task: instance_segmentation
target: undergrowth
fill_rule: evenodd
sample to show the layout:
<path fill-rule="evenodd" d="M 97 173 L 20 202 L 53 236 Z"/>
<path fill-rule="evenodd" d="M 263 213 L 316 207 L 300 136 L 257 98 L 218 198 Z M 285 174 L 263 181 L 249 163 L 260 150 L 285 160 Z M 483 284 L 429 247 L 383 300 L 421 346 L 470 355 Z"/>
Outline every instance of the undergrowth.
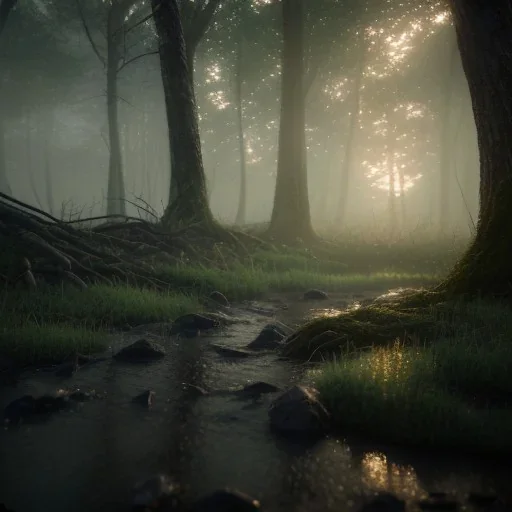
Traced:
<path fill-rule="evenodd" d="M 355 432 L 384 441 L 426 447 L 446 448 L 483 453 L 511 452 L 512 448 L 510 433 L 512 426 L 512 385 L 509 374 L 512 363 L 512 311 L 508 304 L 485 301 L 476 301 L 469 303 L 458 302 L 445 305 L 440 313 L 432 312 L 435 325 L 428 338 L 405 342 L 397 340 L 389 346 L 376 346 L 368 352 L 344 353 L 315 373 L 314 377 L 323 401 L 332 413 L 336 424 L 343 432 Z"/>

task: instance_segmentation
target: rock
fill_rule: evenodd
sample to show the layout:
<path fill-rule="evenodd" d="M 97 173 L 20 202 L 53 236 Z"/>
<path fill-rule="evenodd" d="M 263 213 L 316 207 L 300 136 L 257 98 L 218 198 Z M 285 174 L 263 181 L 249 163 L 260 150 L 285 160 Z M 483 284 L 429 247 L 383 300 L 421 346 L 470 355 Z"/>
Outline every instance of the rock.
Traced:
<path fill-rule="evenodd" d="M 214 344 L 209 345 L 222 356 L 233 358 L 245 358 L 256 355 L 254 353 L 247 350 L 237 348 L 229 347 L 224 345 Z"/>
<path fill-rule="evenodd" d="M 75 390 L 68 395 L 70 400 L 72 400 L 76 402 L 83 402 L 92 400 L 96 398 L 96 394 L 93 392 L 83 392 L 79 390 Z"/>
<path fill-rule="evenodd" d="M 230 305 L 229 301 L 227 299 L 222 293 L 217 291 L 210 292 L 209 299 L 223 306 L 229 307 Z"/>
<path fill-rule="evenodd" d="M 227 489 L 216 491 L 210 494 L 197 501 L 191 508 L 192 512 L 252 512 L 260 510 L 260 503 L 256 500 L 236 490 Z"/>
<path fill-rule="evenodd" d="M 156 396 L 155 392 L 151 390 L 147 390 L 136 396 L 132 398 L 132 402 L 143 406 L 149 408 L 153 406 L 155 401 Z"/>
<path fill-rule="evenodd" d="M 235 392 L 238 396 L 242 397 L 253 398 L 257 398 L 263 394 L 274 393 L 281 391 L 277 386 L 260 381 L 253 383 L 246 386 L 241 390 Z"/>
<path fill-rule="evenodd" d="M 66 362 L 58 366 L 55 372 L 55 376 L 63 378 L 70 378 L 80 369 L 77 358 L 72 361 Z"/>
<path fill-rule="evenodd" d="M 276 430 L 285 433 L 319 433 L 328 429 L 330 416 L 328 412 L 318 399 L 317 396 L 318 392 L 314 389 L 301 386 L 294 386 L 285 392 L 272 403 L 269 409 L 269 416 L 271 427 Z"/>
<path fill-rule="evenodd" d="M 266 325 L 255 339 L 247 345 L 247 348 L 254 350 L 268 350 L 278 348 L 281 344 L 280 342 L 285 338 L 286 334 L 277 326 L 270 324 Z"/>
<path fill-rule="evenodd" d="M 173 323 L 169 333 L 171 335 L 181 334 L 190 335 L 197 335 L 200 331 L 213 329 L 220 326 L 219 320 L 202 315 L 193 313 L 192 314 L 188 314 L 178 317 Z"/>
<path fill-rule="evenodd" d="M 306 291 L 303 296 L 304 301 L 305 300 L 325 300 L 329 298 L 327 294 L 327 293 L 317 289 L 312 289 L 307 291 Z"/>
<path fill-rule="evenodd" d="M 147 362 L 160 359 L 164 357 L 166 353 L 164 347 L 159 344 L 143 339 L 141 339 L 122 349 L 113 356 L 115 359 L 126 362 L 138 363 L 141 362 Z"/>
<path fill-rule="evenodd" d="M 8 423 L 17 423 L 21 420 L 33 414 L 35 410 L 35 398 L 30 395 L 26 395 L 11 402 L 5 407 L 4 412 L 4 421 Z"/>
<path fill-rule="evenodd" d="M 380 493 L 368 503 L 364 505 L 360 508 L 360 512 L 405 512 L 406 508 L 405 502 L 399 499 L 392 494 L 384 492 Z"/>
<path fill-rule="evenodd" d="M 60 411 L 69 407 L 69 399 L 67 395 L 54 396 L 44 395 L 40 397 L 36 398 L 30 395 L 26 395 L 13 401 L 4 408 L 4 422 L 12 424 L 16 424 L 23 420 L 27 420 L 37 415 L 45 415 Z"/>
<path fill-rule="evenodd" d="M 181 488 L 171 478 L 165 475 L 156 475 L 136 484 L 134 488 L 132 504 L 133 504 L 133 510 L 139 510 L 143 511 L 152 510 L 174 510 L 180 508 L 181 501 L 180 496 Z"/>

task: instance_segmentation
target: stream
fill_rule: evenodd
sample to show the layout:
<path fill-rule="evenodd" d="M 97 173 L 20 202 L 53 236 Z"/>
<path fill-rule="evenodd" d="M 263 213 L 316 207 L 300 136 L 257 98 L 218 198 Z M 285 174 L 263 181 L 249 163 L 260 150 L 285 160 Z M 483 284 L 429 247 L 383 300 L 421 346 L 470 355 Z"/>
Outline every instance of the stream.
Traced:
<path fill-rule="evenodd" d="M 288 294 L 256 305 L 269 311 L 265 314 L 256 313 L 244 304 L 231 308 L 233 315 L 243 321 L 228 327 L 215 335 L 184 339 L 162 336 L 162 325 L 156 324 L 113 335 L 109 351 L 114 352 L 142 337 L 164 344 L 167 352 L 163 359 L 149 364 L 129 364 L 109 359 L 81 370 L 66 380 L 47 372 L 36 372 L 22 378 L 16 387 L 0 387 L 0 407 L 24 395 L 54 394 L 58 388 L 94 389 L 104 397 L 85 403 L 77 410 L 55 414 L 44 422 L 0 430 L 0 502 L 17 512 L 86 512 L 129 511 L 134 483 L 158 472 L 170 474 L 186 487 L 190 496 L 197 497 L 226 486 L 238 489 L 260 500 L 263 511 L 274 512 L 356 511 L 378 491 L 388 491 L 407 501 L 409 511 L 419 510 L 414 503 L 430 491 L 443 491 L 462 496 L 470 492 L 495 493 L 506 500 L 510 498 L 511 467 L 462 457 L 432 455 L 358 441 L 327 439 L 311 444 L 277 436 L 269 430 L 267 406 L 277 395 L 266 395 L 259 403 L 227 394 L 200 396 L 192 394 L 190 385 L 208 389 L 238 389 L 251 382 L 264 381 L 284 389 L 304 379 L 305 366 L 281 360 L 273 353 L 241 359 L 228 358 L 211 349 L 210 344 L 216 343 L 243 348 L 258 335 L 265 324 L 279 322 L 294 328 L 306 319 L 343 306 L 355 298 L 352 294 L 339 294 L 326 301 L 306 302 Z M 146 390 L 154 390 L 157 399 L 151 409 L 132 402 L 132 398 Z M 364 296 L 373 297 L 379 293 L 369 291 Z"/>

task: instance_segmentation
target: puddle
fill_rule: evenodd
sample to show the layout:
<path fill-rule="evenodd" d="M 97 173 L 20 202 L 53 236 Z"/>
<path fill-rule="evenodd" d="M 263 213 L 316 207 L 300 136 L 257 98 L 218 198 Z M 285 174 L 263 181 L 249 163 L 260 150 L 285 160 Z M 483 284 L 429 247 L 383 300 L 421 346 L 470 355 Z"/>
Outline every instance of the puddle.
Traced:
<path fill-rule="evenodd" d="M 271 354 L 229 361 L 207 347 L 210 342 L 242 348 L 253 340 L 266 323 L 277 321 L 293 326 L 301 319 L 340 309 L 342 301 L 351 303 L 350 295 L 318 303 L 290 302 L 287 310 L 275 309 L 275 317 L 240 310 L 235 314 L 247 322 L 229 326 L 222 339 L 205 337 L 164 341 L 167 352 L 165 359 L 148 365 L 128 365 L 110 361 L 100 363 L 78 372 L 71 380 L 61 380 L 50 374 L 39 374 L 19 383 L 17 388 L 0 388 L 0 406 L 25 394 L 53 393 L 58 387 L 73 386 L 105 393 L 105 398 L 87 403 L 77 411 L 61 413 L 40 424 L 0 431 L 0 501 L 17 512 L 32 512 L 50 509 L 55 512 L 127 511 L 134 482 L 158 471 L 172 474 L 189 489 L 190 495 L 196 497 L 220 487 L 235 487 L 259 499 L 264 510 L 274 512 L 357 510 L 362 496 L 385 489 L 411 501 L 432 490 L 453 492 L 460 496 L 470 491 L 495 492 L 507 496 L 512 469 L 467 459 L 424 455 L 356 442 L 349 445 L 340 440 L 328 439 L 309 446 L 278 438 L 269 432 L 266 408 L 272 396 L 257 405 L 227 395 L 191 398 L 188 385 L 219 389 L 237 388 L 259 379 L 282 387 L 300 379 L 305 367 L 278 360 Z M 130 402 L 133 397 L 147 389 L 156 391 L 156 404 L 150 411 Z M 113 351 L 141 336 L 140 328 L 136 335 L 119 335 L 112 347 Z M 253 305 L 273 309 L 274 302 Z M 148 326 L 157 336 L 159 326 Z"/>

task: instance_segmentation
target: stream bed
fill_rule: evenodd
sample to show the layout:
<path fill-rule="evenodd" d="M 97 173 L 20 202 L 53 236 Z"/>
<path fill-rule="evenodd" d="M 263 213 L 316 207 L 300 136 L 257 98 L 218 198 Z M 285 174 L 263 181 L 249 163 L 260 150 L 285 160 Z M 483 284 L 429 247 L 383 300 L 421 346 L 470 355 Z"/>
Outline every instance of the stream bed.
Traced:
<path fill-rule="evenodd" d="M 252 382 L 263 381 L 284 389 L 304 379 L 305 366 L 281 360 L 273 353 L 240 359 L 228 358 L 211 349 L 210 344 L 217 343 L 242 348 L 254 339 L 266 324 L 280 322 L 294 328 L 306 319 L 346 306 L 355 297 L 346 293 L 321 302 L 306 302 L 289 295 L 256 305 L 263 311 L 256 312 L 245 304 L 232 308 L 232 314 L 241 321 L 212 336 L 179 339 L 162 335 L 162 325 L 156 324 L 113 335 L 110 349 L 112 353 L 142 337 L 157 341 L 165 346 L 167 353 L 163 359 L 149 364 L 128 364 L 110 359 L 83 369 L 67 379 L 57 377 L 54 373 L 40 372 L 24 377 L 15 387 L 0 387 L 0 407 L 24 395 L 54 394 L 60 388 L 95 389 L 103 398 L 85 403 L 77 411 L 57 413 L 44 422 L 0 430 L 0 502 L 16 512 L 100 512 L 128 511 L 134 483 L 158 472 L 170 474 L 186 487 L 189 496 L 197 497 L 226 486 L 238 489 L 261 501 L 262 510 L 273 512 L 356 511 L 378 491 L 388 491 L 406 500 L 410 511 L 418 510 L 415 502 L 429 491 L 448 492 L 461 498 L 469 492 L 495 493 L 506 501 L 510 498 L 511 467 L 462 457 L 431 455 L 355 441 L 348 444 L 341 439 L 325 439 L 313 444 L 279 437 L 269 430 L 267 407 L 276 395 L 265 396 L 261 402 L 242 400 L 230 394 L 203 396 L 191 392 L 195 387 L 221 390 L 238 389 Z M 154 390 L 156 399 L 151 409 L 132 402 L 132 398 L 146 390 Z M 461 510 L 481 510 L 466 505 Z M 378 292 L 367 292 L 366 297 L 376 296 Z"/>

